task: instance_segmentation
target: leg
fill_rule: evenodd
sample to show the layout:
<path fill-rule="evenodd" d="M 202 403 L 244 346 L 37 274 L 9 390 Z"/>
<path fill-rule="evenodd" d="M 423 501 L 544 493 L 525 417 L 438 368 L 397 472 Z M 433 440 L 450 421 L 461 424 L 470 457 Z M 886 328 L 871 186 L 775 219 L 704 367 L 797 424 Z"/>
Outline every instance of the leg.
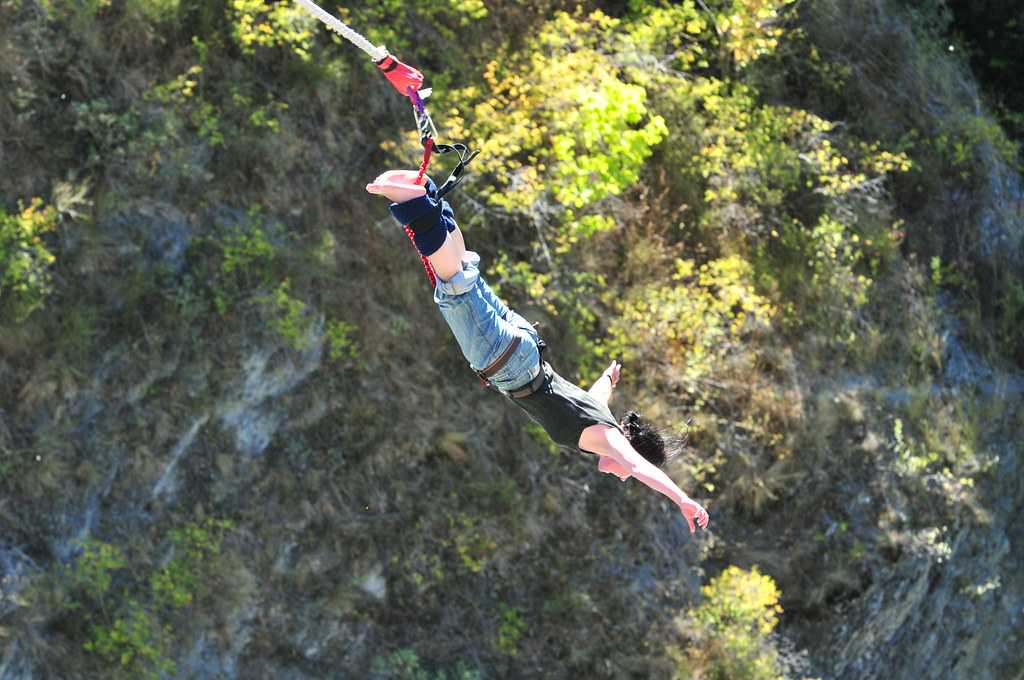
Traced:
<path fill-rule="evenodd" d="M 459 271 L 448 280 L 440 279 L 434 294 L 434 299 L 455 337 L 465 358 L 475 370 L 483 369 L 503 353 L 516 336 L 523 340 L 516 351 L 503 368 L 491 378 L 491 382 L 501 389 L 510 390 L 524 385 L 537 374 L 540 364 L 536 335 L 528 324 L 506 306 L 491 290 L 480 275 L 478 267 L 479 257 L 474 252 L 467 252 Z"/>
<path fill-rule="evenodd" d="M 481 291 L 484 298 L 496 311 L 501 318 L 513 326 L 523 331 L 532 337 L 535 342 L 539 342 L 539 335 L 534 326 L 527 320 L 515 311 L 508 307 L 491 289 L 481 276 L 480 283 Z"/>
<path fill-rule="evenodd" d="M 433 255 L 429 257 L 430 261 L 439 277 L 444 281 L 450 281 L 454 275 L 463 269 L 463 263 L 466 253 L 463 235 L 458 225 L 453 223 L 453 228 L 449 232 L 445 244 Z M 495 310 L 499 318 L 526 331 L 537 340 L 537 334 L 533 326 L 523 317 L 509 308 L 493 291 L 480 275 L 479 282 L 480 292 L 484 301 Z"/>
<path fill-rule="evenodd" d="M 414 241 L 419 252 L 427 257 L 440 280 L 449 280 L 462 270 L 462 262 L 466 252 L 464 240 L 455 220 L 451 205 L 436 196 L 436 186 L 428 177 L 425 188 L 413 185 L 423 193 L 419 196 L 391 205 L 390 210 L 398 221 L 412 230 Z M 382 183 L 384 175 L 374 184 L 368 185 L 368 189 L 379 190 L 386 186 L 392 194 L 411 194 L 409 186 L 393 183 L 401 180 L 414 181 L 414 173 L 398 171 L 390 173 L 392 183 Z"/>
<path fill-rule="evenodd" d="M 455 224 L 453 230 L 449 232 L 449 237 L 456 242 L 456 246 L 464 254 L 466 250 L 463 235 L 457 224 Z"/>

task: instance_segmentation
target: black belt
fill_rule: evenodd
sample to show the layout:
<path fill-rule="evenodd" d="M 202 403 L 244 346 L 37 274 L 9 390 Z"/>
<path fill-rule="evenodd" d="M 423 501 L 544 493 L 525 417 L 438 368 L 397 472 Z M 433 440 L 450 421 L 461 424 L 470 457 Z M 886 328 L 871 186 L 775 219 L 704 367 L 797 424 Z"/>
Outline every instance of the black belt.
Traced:
<path fill-rule="evenodd" d="M 510 391 L 506 394 L 511 398 L 520 399 L 531 395 L 538 391 L 543 387 L 547 380 L 547 366 L 546 362 L 541 362 L 540 369 L 537 375 L 528 383 L 519 389 Z"/>

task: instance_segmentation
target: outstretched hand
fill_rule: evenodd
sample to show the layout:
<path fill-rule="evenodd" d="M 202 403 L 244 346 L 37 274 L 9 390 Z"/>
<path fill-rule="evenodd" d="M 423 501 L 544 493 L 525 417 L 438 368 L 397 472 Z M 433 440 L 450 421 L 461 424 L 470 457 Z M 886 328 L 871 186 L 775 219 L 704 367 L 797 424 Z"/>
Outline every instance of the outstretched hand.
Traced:
<path fill-rule="evenodd" d="M 419 172 L 408 170 L 393 170 L 382 173 L 372 182 L 366 185 L 366 189 L 370 194 L 383 195 L 395 203 L 402 203 L 426 194 L 425 179 L 419 183 L 415 182 Z"/>
<path fill-rule="evenodd" d="M 709 522 L 709 515 L 705 508 L 691 499 L 685 499 L 679 506 L 684 517 L 688 523 L 689 527 L 691 533 L 695 533 L 696 525 L 705 530 Z"/>

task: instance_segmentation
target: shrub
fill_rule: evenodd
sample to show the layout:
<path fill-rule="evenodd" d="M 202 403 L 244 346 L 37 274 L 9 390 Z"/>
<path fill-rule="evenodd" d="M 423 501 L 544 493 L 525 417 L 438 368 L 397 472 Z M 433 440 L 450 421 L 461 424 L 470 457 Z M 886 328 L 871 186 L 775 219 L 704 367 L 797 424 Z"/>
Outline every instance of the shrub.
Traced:
<path fill-rule="evenodd" d="M 170 530 L 170 540 L 173 558 L 150 576 L 150 590 L 156 606 L 176 609 L 190 605 L 200 592 L 207 589 L 204 583 L 204 578 L 210 562 L 221 554 L 221 546 L 224 532 L 232 526 L 228 521 L 207 520 L 203 523 L 191 523 L 183 527 Z"/>
<path fill-rule="evenodd" d="M 717 680 L 781 680 L 783 676 L 778 651 L 770 636 L 778 622 L 778 615 L 782 610 L 778 603 L 779 592 L 773 580 L 755 567 L 749 571 L 731 565 L 701 590 L 705 600 L 676 623 L 690 639 L 684 651 L 675 646 L 668 649 L 669 656 L 677 661 L 677 678 L 702 677 Z"/>
<path fill-rule="evenodd" d="M 225 592 L 214 593 L 213 580 L 220 578 L 224 563 L 219 561 L 223 539 L 232 525 L 227 521 L 208 519 L 172 529 L 168 535 L 171 557 L 162 566 L 152 567 L 148 556 L 124 552 L 118 547 L 96 539 L 84 540 L 81 554 L 68 566 L 52 573 L 36 595 L 40 603 L 48 597 L 59 604 L 59 614 L 69 617 L 62 627 L 68 634 L 81 640 L 82 649 L 99 662 L 112 678 L 157 678 L 176 670 L 171 656 L 172 648 L 183 636 L 181 613 L 191 610 L 197 600 L 206 602 L 226 596 Z M 68 584 L 67 596 L 52 598 L 62 592 L 61 583 Z"/>
<path fill-rule="evenodd" d="M 653 282 L 634 288 L 618 301 L 616 313 L 608 327 L 608 338 L 603 351 L 610 356 L 620 356 L 625 361 L 638 360 L 642 363 L 661 358 L 691 389 L 698 390 L 697 383 L 709 374 L 731 352 L 737 349 L 745 335 L 756 325 L 769 323 L 776 312 L 774 307 L 753 288 L 751 266 L 737 255 L 711 261 L 699 266 L 691 260 L 678 259 L 671 281 Z"/>
<path fill-rule="evenodd" d="M 608 223 L 586 218 L 582 210 L 605 198 L 617 195 L 637 181 L 642 164 L 667 133 L 663 119 L 647 112 L 645 89 L 625 81 L 605 46 L 619 22 L 599 11 L 589 15 L 560 13 L 543 27 L 525 50 L 502 49 L 483 69 L 484 88 L 473 85 L 451 92 L 447 100 L 460 103 L 450 106 L 446 119 L 453 139 L 473 137 L 483 140 L 477 170 L 489 174 L 493 180 L 482 190 L 488 204 L 527 214 L 544 197 L 550 195 L 562 209 L 566 229 L 589 231 L 608 227 Z"/>
<path fill-rule="evenodd" d="M 413 649 L 404 648 L 395 651 L 386 656 L 375 658 L 373 666 L 373 680 L 482 680 L 480 673 L 472 669 L 462 661 L 458 662 L 455 669 L 450 674 L 444 670 L 438 670 L 434 672 L 424 669 L 418 656 Z"/>
<path fill-rule="evenodd" d="M 517 608 L 501 603 L 500 608 L 500 622 L 497 633 L 496 645 L 500 653 L 506 656 L 516 656 L 518 652 L 518 642 L 527 628 L 526 622 Z"/>
<path fill-rule="evenodd" d="M 53 289 L 51 267 L 57 259 L 44 240 L 45 235 L 55 231 L 58 218 L 56 207 L 44 205 L 41 198 L 33 198 L 27 207 L 19 203 L 17 214 L 9 215 L 0 208 L 0 304 L 9 309 L 16 321 L 23 321 L 34 311 L 41 308 Z"/>
<path fill-rule="evenodd" d="M 293 350 L 301 352 L 310 349 L 317 338 L 316 327 L 319 322 L 306 303 L 292 295 L 289 280 L 284 280 L 271 292 L 258 298 L 267 315 L 269 326 L 284 343 Z"/>
<path fill-rule="evenodd" d="M 269 2 L 265 0 L 231 0 L 230 7 L 234 21 L 233 36 L 236 42 L 245 54 L 253 54 L 257 47 L 286 49 L 304 61 L 312 60 L 313 29 L 318 25 L 316 20 L 296 4 L 287 2 Z"/>
<path fill-rule="evenodd" d="M 326 333 L 329 343 L 329 356 L 334 361 L 342 362 L 354 360 L 360 356 L 358 342 L 353 336 L 357 329 L 355 325 L 339 320 L 329 320 L 326 325 Z"/>
<path fill-rule="evenodd" d="M 162 626 L 157 618 L 136 601 L 130 599 L 108 625 L 92 625 L 90 640 L 85 643 L 82 648 L 103 658 L 107 664 L 125 677 L 157 679 L 176 670 L 176 664 L 167 656 L 169 643 L 174 633 L 170 626 Z"/>

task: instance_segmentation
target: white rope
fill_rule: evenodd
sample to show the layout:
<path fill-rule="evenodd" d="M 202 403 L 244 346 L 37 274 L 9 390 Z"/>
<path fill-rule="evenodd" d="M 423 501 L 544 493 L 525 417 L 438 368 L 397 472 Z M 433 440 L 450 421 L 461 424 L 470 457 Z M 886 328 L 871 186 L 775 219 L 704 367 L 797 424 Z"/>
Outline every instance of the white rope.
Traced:
<path fill-rule="evenodd" d="M 295 0 L 329 28 L 351 42 L 369 55 L 377 63 L 389 55 L 384 45 L 375 46 L 363 36 L 343 23 L 310 0 Z"/>

